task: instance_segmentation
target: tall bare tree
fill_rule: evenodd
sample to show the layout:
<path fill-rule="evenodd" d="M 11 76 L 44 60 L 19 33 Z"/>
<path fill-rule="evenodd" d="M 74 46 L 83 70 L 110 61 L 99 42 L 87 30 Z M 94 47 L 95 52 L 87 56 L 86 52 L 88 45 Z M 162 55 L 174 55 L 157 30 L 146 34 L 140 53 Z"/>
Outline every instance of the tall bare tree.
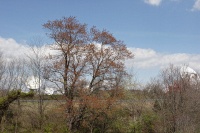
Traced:
<path fill-rule="evenodd" d="M 28 59 L 27 64 L 28 64 L 29 72 L 30 74 L 28 75 L 34 79 L 31 80 L 34 80 L 35 86 L 37 90 L 36 95 L 37 93 L 38 99 L 38 112 L 39 116 L 37 116 L 38 118 L 38 126 L 40 130 L 41 130 L 44 124 L 44 113 L 45 109 L 44 98 L 46 86 L 46 79 L 45 75 L 46 71 L 46 64 L 48 63 L 46 59 L 46 52 L 45 50 L 49 48 L 44 45 L 43 46 L 44 42 L 43 39 L 39 37 L 34 37 L 29 43 L 30 47 L 30 51 L 28 55 L 27 54 Z M 32 89 L 34 88 L 29 88 Z"/>
<path fill-rule="evenodd" d="M 105 30 L 100 31 L 95 27 L 93 27 L 88 31 L 86 24 L 81 24 L 75 17 L 70 17 L 59 20 L 49 21 L 45 24 L 43 26 L 50 31 L 49 35 L 55 42 L 52 48 L 57 51 L 56 56 L 49 56 L 53 62 L 50 67 L 48 79 L 57 84 L 61 88 L 63 88 L 67 101 L 66 108 L 67 118 L 67 122 L 69 130 L 73 131 L 77 129 L 84 116 L 83 113 L 86 109 L 86 105 L 80 107 L 79 110 L 79 115 L 75 115 L 75 103 L 74 101 L 76 96 L 79 95 L 79 91 L 82 93 L 84 89 L 87 90 L 87 95 L 91 95 L 99 90 L 104 89 L 114 89 L 119 88 L 120 85 L 119 76 L 126 75 L 124 64 L 124 60 L 128 59 L 133 57 L 132 53 L 127 49 L 125 45 L 122 41 L 118 41 L 112 34 Z M 84 81 L 88 83 L 87 86 L 80 86 L 81 81 Z"/>

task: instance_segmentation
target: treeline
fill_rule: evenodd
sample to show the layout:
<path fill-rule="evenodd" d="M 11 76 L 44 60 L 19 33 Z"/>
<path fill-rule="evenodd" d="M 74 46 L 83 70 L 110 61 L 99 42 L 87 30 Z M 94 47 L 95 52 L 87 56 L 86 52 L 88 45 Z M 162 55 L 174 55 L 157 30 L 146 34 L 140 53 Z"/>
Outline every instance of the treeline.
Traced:
<path fill-rule="evenodd" d="M 118 95 L 115 97 L 112 96 L 114 90 L 102 90 L 92 95 L 76 96 L 74 100 L 74 112 L 73 117 L 77 118 L 80 114 L 83 115 L 81 122 L 77 126 L 75 131 L 69 131 L 69 130 L 66 124 L 66 100 L 65 96 L 59 96 L 59 98 L 64 100 L 57 100 L 52 96 L 48 96 L 48 98 L 52 97 L 54 99 L 49 101 L 45 101 L 43 95 L 41 95 L 43 100 L 42 103 L 42 113 L 40 110 L 39 102 L 32 102 L 28 100 L 35 99 L 39 101 L 39 97 L 35 93 L 35 97 L 29 97 L 27 102 L 23 101 L 14 101 L 5 112 L 4 116 L 1 122 L 1 128 L 2 132 L 44 132 L 48 133 L 59 132 L 81 132 L 92 132 L 96 133 L 100 132 L 137 133 L 196 133 L 200 132 L 200 116 L 199 109 L 200 105 L 199 98 L 200 93 L 199 88 L 199 82 L 191 82 L 191 79 L 187 77 L 183 78 L 180 74 L 179 68 L 171 66 L 162 71 L 158 77 L 145 86 L 144 90 L 136 90 L 134 87 L 130 90 L 126 89 L 126 84 L 123 89 L 118 90 Z M 84 112 L 79 108 L 85 104 Z"/>
<path fill-rule="evenodd" d="M 84 116 L 79 125 L 77 125 L 75 132 L 117 132 L 121 133 L 125 132 L 142 133 L 174 133 L 179 132 L 183 133 L 187 132 L 192 133 L 198 133 L 200 129 L 199 116 L 199 95 L 200 95 L 198 82 L 191 82 L 188 77 L 182 78 L 179 69 L 173 66 L 171 66 L 163 71 L 160 75 L 146 86 L 144 90 L 135 90 L 133 82 L 131 91 L 127 89 L 124 83 L 124 87 L 117 91 L 117 97 L 112 96 L 115 90 L 100 90 L 96 93 L 92 95 L 76 96 L 74 99 L 74 108 L 78 110 L 74 110 L 74 118 L 80 115 L 79 106 L 86 105 L 84 112 L 80 112 Z M 8 103 L 9 107 L 1 108 L 2 113 L 1 128 L 1 132 L 44 132 L 48 133 L 53 132 L 74 132 L 69 130 L 66 124 L 66 97 L 62 95 L 56 96 L 49 96 L 42 94 L 35 94 L 35 96 L 30 95 L 31 97 L 26 98 L 26 94 L 20 94 L 20 92 L 1 90 L 2 99 L 0 105 L 4 105 L 3 102 Z M 15 96 L 12 104 L 5 102 L 8 98 Z M 32 102 L 29 100 L 37 100 L 37 102 Z M 50 102 L 46 101 L 44 100 L 49 98 Z M 128 78 L 127 82 L 131 82 Z M 130 83 L 128 88 L 130 89 Z M 42 103 L 40 107 L 40 102 Z"/>

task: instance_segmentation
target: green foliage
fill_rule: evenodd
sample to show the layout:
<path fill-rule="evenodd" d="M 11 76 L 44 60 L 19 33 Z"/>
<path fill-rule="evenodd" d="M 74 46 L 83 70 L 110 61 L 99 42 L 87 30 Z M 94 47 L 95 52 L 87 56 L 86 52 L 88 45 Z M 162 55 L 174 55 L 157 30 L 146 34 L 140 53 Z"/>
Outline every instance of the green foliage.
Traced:
<path fill-rule="evenodd" d="M 131 122 L 129 126 L 130 126 L 129 133 L 155 133 L 155 127 L 156 115 L 152 113 L 144 113 L 138 120 Z"/>
<path fill-rule="evenodd" d="M 0 99 L 0 123 L 2 123 L 2 119 L 5 115 L 6 116 L 6 120 L 10 123 L 12 123 L 12 118 L 13 120 L 14 115 L 12 111 L 13 110 L 8 110 L 11 103 L 20 98 L 21 94 L 22 94 L 20 90 L 13 90 L 9 92 L 7 92 L 9 93 L 5 96 L 1 98 Z M 27 94 L 23 94 L 23 97 L 26 97 L 31 95 L 33 94 L 29 94 L 29 93 Z M 12 124 L 11 125 L 12 127 Z"/>
<path fill-rule="evenodd" d="M 44 133 L 53 133 L 53 129 L 51 124 L 48 124 L 44 129 Z"/>
<path fill-rule="evenodd" d="M 67 128 L 67 127 L 62 124 L 58 125 L 53 124 L 55 123 L 51 123 L 47 124 L 44 128 L 44 133 L 56 133 L 54 132 L 63 133 L 69 133 L 68 129 Z"/>
<path fill-rule="evenodd" d="M 6 96 L 0 98 L 0 108 L 4 106 L 6 106 L 4 105 L 12 102 L 15 100 L 16 100 L 21 97 L 21 98 L 32 97 L 34 96 L 34 93 L 32 92 L 26 93 L 22 92 L 19 90 L 13 90 L 9 92 L 8 93 Z"/>
<path fill-rule="evenodd" d="M 20 95 L 21 98 L 32 98 L 34 96 L 34 92 L 32 91 L 31 91 L 27 93 L 21 92 Z"/>
<path fill-rule="evenodd" d="M 131 133 L 142 133 L 142 123 L 140 121 L 137 121 L 133 122 L 129 124 L 129 128 L 130 128 L 128 132 Z"/>
<path fill-rule="evenodd" d="M 2 110 L 6 110 L 8 108 L 9 104 L 13 102 L 14 101 L 19 98 L 21 91 L 19 90 L 13 90 L 9 92 L 8 95 L 1 98 L 0 99 L 0 108 L 1 112 Z"/>
<path fill-rule="evenodd" d="M 155 133 L 154 124 L 154 120 L 155 122 L 156 116 L 153 114 L 145 114 L 142 116 L 142 120 L 143 130 L 142 128 L 143 132 L 148 133 Z"/>
<path fill-rule="evenodd" d="M 129 127 L 129 122 L 127 118 L 128 115 L 129 117 L 129 112 L 126 110 L 122 108 L 118 108 L 117 111 L 116 109 L 114 113 L 113 111 L 112 117 L 113 115 L 114 119 L 112 123 L 111 128 L 112 132 L 119 133 L 126 131 L 128 131 Z"/>

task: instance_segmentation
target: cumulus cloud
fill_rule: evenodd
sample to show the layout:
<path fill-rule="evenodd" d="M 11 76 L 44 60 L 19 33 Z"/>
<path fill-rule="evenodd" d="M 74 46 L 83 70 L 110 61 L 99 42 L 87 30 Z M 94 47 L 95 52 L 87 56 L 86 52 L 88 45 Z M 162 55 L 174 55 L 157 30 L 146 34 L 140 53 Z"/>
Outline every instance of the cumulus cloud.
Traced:
<path fill-rule="evenodd" d="M 27 53 L 28 47 L 24 45 L 17 43 L 14 39 L 10 38 L 7 39 L 0 37 L 0 51 L 3 52 L 4 56 L 4 57 L 8 58 L 12 58 L 16 57 L 16 58 L 24 56 L 25 53 Z"/>
<path fill-rule="evenodd" d="M 199 10 L 200 10 L 200 0 L 196 0 L 193 6 L 192 11 Z"/>
<path fill-rule="evenodd" d="M 30 46 L 23 44 L 21 44 L 15 41 L 14 39 L 10 38 L 7 39 L 0 37 L 0 52 L 2 52 L 3 53 L 3 57 L 8 60 L 10 60 L 18 58 L 22 58 L 31 57 L 33 53 L 32 48 L 31 50 Z M 55 54 L 55 51 L 51 50 L 51 48 L 46 46 L 42 46 L 41 49 L 42 54 L 47 55 L 51 54 Z"/>
<path fill-rule="evenodd" d="M 161 4 L 162 0 L 144 0 L 145 3 L 155 6 L 159 6 Z"/>
<path fill-rule="evenodd" d="M 128 48 L 134 53 L 135 57 L 133 60 L 126 61 L 128 62 L 127 65 L 129 67 L 133 67 L 131 66 L 141 69 L 149 69 L 154 67 L 161 68 L 168 66 L 170 64 L 178 65 L 179 66 L 184 65 L 188 65 L 193 68 L 199 71 L 200 71 L 200 61 L 199 63 L 200 58 L 200 54 L 196 54 L 178 53 L 170 54 L 156 52 L 155 50 L 151 49 L 132 48 L 131 48 Z"/>
<path fill-rule="evenodd" d="M 178 53 L 171 54 L 169 53 L 161 53 L 156 51 L 152 49 L 133 48 L 129 48 L 130 52 L 131 50 L 135 56 L 134 59 L 130 60 L 129 60 L 126 62 L 126 66 L 129 68 L 133 67 L 136 68 L 146 70 L 154 68 L 162 68 L 168 66 L 171 62 L 171 64 L 180 65 L 188 65 L 196 70 L 200 71 L 200 61 L 199 63 L 200 58 L 200 54 L 196 54 Z M 21 44 L 16 42 L 15 40 L 11 38 L 7 39 L 0 37 L 0 51 L 2 51 L 5 57 L 9 59 L 25 57 L 26 55 L 30 55 L 31 51 L 31 49 L 26 45 Z M 43 46 L 41 49 L 43 50 L 45 55 L 52 54 L 56 54 L 55 51 L 50 49 L 49 47 Z"/>

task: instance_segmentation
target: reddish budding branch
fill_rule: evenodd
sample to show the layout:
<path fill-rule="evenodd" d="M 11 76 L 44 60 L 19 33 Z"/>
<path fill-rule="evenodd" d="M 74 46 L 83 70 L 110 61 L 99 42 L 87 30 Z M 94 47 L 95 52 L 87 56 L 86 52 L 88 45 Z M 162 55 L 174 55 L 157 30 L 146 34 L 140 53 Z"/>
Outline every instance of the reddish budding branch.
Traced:
<path fill-rule="evenodd" d="M 118 79 L 128 75 L 125 71 L 124 66 L 124 60 L 127 59 L 133 58 L 132 54 L 121 41 L 119 41 L 111 34 L 106 30 L 99 31 L 95 26 L 88 30 L 87 25 L 85 24 L 81 24 L 75 17 L 71 17 L 67 18 L 64 18 L 60 20 L 49 21 L 42 26 L 50 31 L 49 36 L 54 39 L 55 43 L 54 49 L 59 51 L 61 53 L 58 59 L 58 54 L 54 60 L 54 65 L 50 66 L 49 67 L 57 77 L 62 79 L 62 82 L 66 98 L 68 103 L 66 108 L 68 125 L 69 130 L 76 130 L 76 126 L 75 124 L 79 123 L 83 119 L 75 120 L 76 116 L 74 114 L 78 107 L 75 107 L 73 103 L 75 98 L 77 99 L 77 96 L 80 96 L 79 92 L 84 93 L 79 89 L 88 89 L 90 92 L 85 95 L 91 96 L 98 93 L 99 90 L 103 90 L 107 89 L 111 90 L 113 89 L 120 88 L 120 83 L 115 81 L 123 81 Z M 88 83 L 88 87 L 81 85 L 80 81 L 84 81 Z M 87 109 L 87 103 L 81 109 Z M 53 77 L 49 77 L 50 80 L 53 81 Z M 82 113 L 86 111 L 81 110 Z M 85 115 L 78 115 L 82 117 Z M 120 73 L 120 77 L 118 77 Z"/>

